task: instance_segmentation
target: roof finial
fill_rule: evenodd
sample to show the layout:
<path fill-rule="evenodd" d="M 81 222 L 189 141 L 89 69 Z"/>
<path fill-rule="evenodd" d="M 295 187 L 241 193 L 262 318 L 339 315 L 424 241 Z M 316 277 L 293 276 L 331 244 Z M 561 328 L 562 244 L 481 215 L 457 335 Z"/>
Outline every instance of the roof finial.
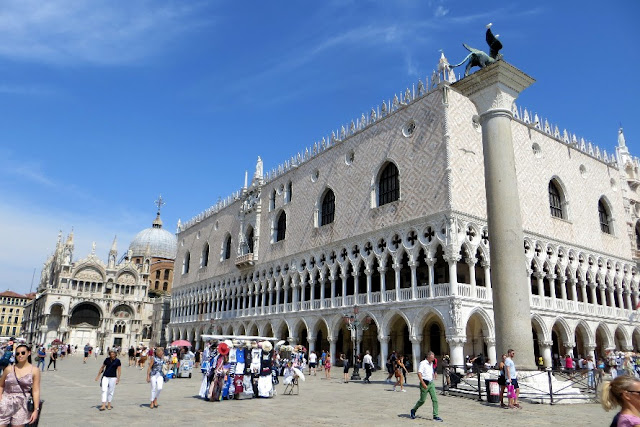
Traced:
<path fill-rule="evenodd" d="M 622 126 L 620 125 L 618 133 L 618 143 L 619 147 L 625 147 L 626 145 L 626 143 L 624 135 Z"/>
<path fill-rule="evenodd" d="M 154 203 L 158 208 L 157 214 L 158 216 L 160 215 L 161 207 L 165 205 L 165 203 L 160 194 L 159 197 Z"/>

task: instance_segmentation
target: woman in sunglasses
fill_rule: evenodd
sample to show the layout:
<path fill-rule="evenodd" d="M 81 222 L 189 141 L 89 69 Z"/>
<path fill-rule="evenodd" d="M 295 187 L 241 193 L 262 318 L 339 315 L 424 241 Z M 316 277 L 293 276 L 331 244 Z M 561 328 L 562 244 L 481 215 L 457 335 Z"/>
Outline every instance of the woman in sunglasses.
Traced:
<path fill-rule="evenodd" d="M 634 377 L 627 376 L 625 375 L 604 383 L 602 388 L 601 403 L 604 409 L 607 411 L 618 406 L 622 408 L 620 412 L 615 417 L 611 426 L 621 427 L 640 426 L 640 381 Z"/>
<path fill-rule="evenodd" d="M 0 380 L 0 425 L 22 426 L 28 424 L 33 423 L 38 419 L 40 402 L 40 371 L 30 363 L 31 355 L 30 349 L 24 344 L 19 344 L 15 350 L 15 356 L 16 364 L 5 369 Z M 34 404 L 33 412 L 29 412 L 27 403 L 31 393 Z"/>

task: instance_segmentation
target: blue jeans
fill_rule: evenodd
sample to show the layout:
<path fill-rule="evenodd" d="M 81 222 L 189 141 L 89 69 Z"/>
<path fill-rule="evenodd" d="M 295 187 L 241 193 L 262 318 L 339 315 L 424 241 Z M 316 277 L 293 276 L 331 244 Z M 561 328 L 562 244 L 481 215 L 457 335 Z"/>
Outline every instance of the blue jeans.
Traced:
<path fill-rule="evenodd" d="M 40 358 L 37 363 L 37 370 L 42 364 L 42 372 L 44 372 L 45 368 L 45 360 L 44 358 Z"/>

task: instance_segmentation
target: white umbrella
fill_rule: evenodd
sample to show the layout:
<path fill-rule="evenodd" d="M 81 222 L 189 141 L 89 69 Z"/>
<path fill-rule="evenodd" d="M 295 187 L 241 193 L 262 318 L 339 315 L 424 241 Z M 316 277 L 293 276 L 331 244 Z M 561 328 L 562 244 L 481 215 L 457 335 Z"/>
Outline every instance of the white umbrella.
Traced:
<path fill-rule="evenodd" d="M 300 380 L 305 381 L 305 377 L 303 373 L 300 369 L 297 368 L 293 368 L 294 374 L 294 375 L 298 376 Z"/>

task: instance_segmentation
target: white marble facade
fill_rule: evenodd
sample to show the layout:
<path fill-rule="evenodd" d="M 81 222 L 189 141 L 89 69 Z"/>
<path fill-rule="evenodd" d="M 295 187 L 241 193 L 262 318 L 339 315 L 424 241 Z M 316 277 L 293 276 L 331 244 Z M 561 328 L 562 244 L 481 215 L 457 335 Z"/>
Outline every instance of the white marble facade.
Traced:
<path fill-rule="evenodd" d="M 156 345 L 152 338 L 156 330 L 161 330 L 165 324 L 160 313 L 158 324 L 153 323 L 154 305 L 155 299 L 149 297 L 149 278 L 155 262 L 174 261 L 177 242 L 172 234 L 161 229 L 159 213 L 151 228 L 141 231 L 132 241 L 126 256 L 117 261 L 117 244 L 114 238 L 106 263 L 95 254 L 95 243 L 90 254 L 83 259 L 74 260 L 73 232 L 63 243 L 61 233 L 54 252 L 44 264 L 36 297 L 25 308 L 23 319 L 24 334 L 28 342 L 50 344 L 55 338 L 82 349 L 86 343 L 105 351 L 109 347 L 119 346 L 125 349 L 132 345 Z M 149 230 L 154 230 L 154 238 L 141 239 L 149 234 Z"/>
<path fill-rule="evenodd" d="M 208 333 L 273 335 L 336 354 L 351 351 L 353 343 L 342 318 L 358 305 L 358 315 L 369 327 L 355 339 L 361 351 L 368 349 L 382 362 L 393 349 L 412 356 L 414 365 L 427 350 L 451 355 L 453 363 L 462 363 L 464 356 L 483 352 L 494 362 L 503 349 L 495 349 L 490 273 L 491 255 L 487 225 L 481 133 L 473 104 L 456 90 L 455 79 L 446 71 L 409 89 L 265 174 L 259 158 L 254 177 L 240 191 L 178 227 L 178 242 L 168 339 L 185 338 L 201 346 L 200 335 Z M 638 160 L 629 155 L 620 129 L 616 156 L 609 154 L 515 106 L 512 125 L 524 234 L 536 354 L 550 364 L 553 353 L 602 354 L 605 348 L 640 349 L 640 332 L 634 317 L 640 278 L 636 265 L 636 225 L 640 209 Z M 380 206 L 381 173 L 392 162 L 399 171 L 399 199 Z M 335 194 L 335 220 L 322 226 L 323 201 L 330 190 Z M 551 215 L 549 182 L 558 190 L 561 214 Z M 283 223 L 287 225 L 283 240 L 277 237 Z"/>

